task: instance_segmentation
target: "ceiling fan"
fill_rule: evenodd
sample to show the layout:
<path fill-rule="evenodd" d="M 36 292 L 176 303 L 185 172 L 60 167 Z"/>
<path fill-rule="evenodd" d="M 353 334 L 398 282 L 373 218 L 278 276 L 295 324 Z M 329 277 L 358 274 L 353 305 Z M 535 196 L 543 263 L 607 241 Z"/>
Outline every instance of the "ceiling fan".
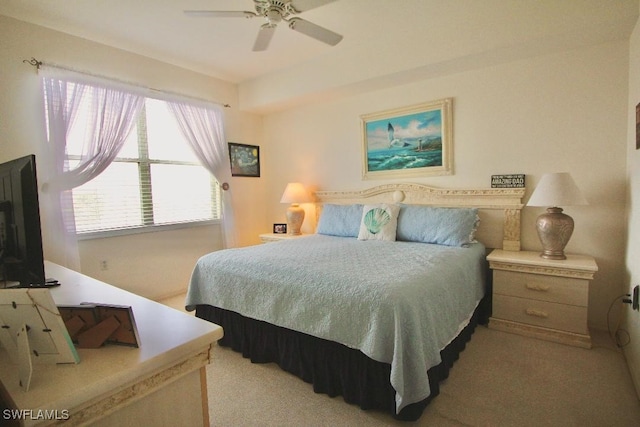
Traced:
<path fill-rule="evenodd" d="M 260 28 L 253 47 L 253 51 L 262 51 L 266 50 L 272 38 L 278 23 L 285 21 L 292 30 L 299 32 L 329 45 L 334 46 L 342 40 L 343 36 L 320 26 L 293 15 L 333 2 L 337 0 L 254 0 L 255 6 L 255 11 L 224 11 L 202 10 L 185 10 L 184 12 L 187 16 L 202 17 L 218 17 L 222 18 L 239 17 L 250 18 L 263 17 L 267 20 Z"/>

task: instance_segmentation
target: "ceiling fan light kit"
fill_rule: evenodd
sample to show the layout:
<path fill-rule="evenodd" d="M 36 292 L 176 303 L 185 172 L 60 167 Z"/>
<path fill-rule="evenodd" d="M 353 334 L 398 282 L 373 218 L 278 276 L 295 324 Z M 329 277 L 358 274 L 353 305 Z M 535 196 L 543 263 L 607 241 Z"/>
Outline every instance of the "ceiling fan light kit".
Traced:
<path fill-rule="evenodd" d="M 293 15 L 336 1 L 337 0 L 254 0 L 256 11 L 221 11 L 199 10 L 185 10 L 184 12 L 187 16 L 200 17 L 232 18 L 239 17 L 249 18 L 258 17 L 264 17 L 267 22 L 261 26 L 253 47 L 253 51 L 262 51 L 267 49 L 277 26 L 282 21 L 287 22 L 290 29 L 332 46 L 336 45 L 342 40 L 343 36 L 311 22 Z"/>

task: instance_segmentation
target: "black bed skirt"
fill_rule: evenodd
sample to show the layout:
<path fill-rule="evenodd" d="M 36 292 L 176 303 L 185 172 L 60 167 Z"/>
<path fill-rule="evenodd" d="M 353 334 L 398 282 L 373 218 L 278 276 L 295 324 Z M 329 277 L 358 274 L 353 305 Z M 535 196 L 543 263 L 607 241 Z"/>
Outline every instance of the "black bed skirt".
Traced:
<path fill-rule="evenodd" d="M 283 369 L 312 384 L 315 392 L 327 394 L 332 397 L 341 395 L 346 402 L 359 405 L 363 409 L 374 409 L 388 412 L 397 419 L 407 421 L 417 420 L 431 400 L 439 394 L 439 383 L 448 377 L 450 369 L 469 340 L 477 324 L 486 322 L 488 318 L 486 304 L 481 303 L 474 313 L 470 322 L 463 330 L 441 353 L 442 362 L 428 370 L 431 395 L 425 400 L 406 406 L 399 414 L 395 414 L 395 391 L 390 383 L 391 365 L 373 360 L 360 351 L 340 344 L 253 319 L 247 318 L 237 313 L 206 305 L 196 306 L 196 316 L 222 326 L 224 330 L 224 337 L 218 341 L 219 345 L 232 348 L 254 363 L 276 363 Z"/>

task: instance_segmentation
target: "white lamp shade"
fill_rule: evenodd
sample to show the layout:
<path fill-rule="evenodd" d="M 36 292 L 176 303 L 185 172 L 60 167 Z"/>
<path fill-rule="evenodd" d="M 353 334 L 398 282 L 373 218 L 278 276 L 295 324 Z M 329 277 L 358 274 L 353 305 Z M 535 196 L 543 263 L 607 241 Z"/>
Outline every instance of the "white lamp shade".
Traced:
<path fill-rule="evenodd" d="M 311 202 L 312 200 L 310 195 L 302 184 L 297 182 L 293 183 L 288 183 L 283 194 L 280 203 L 289 203 L 294 204 Z"/>
<path fill-rule="evenodd" d="M 540 206 L 553 207 L 582 205 L 588 205 L 587 201 L 582 194 L 569 173 L 564 172 L 562 173 L 551 173 L 543 175 L 527 204 L 529 206 Z"/>

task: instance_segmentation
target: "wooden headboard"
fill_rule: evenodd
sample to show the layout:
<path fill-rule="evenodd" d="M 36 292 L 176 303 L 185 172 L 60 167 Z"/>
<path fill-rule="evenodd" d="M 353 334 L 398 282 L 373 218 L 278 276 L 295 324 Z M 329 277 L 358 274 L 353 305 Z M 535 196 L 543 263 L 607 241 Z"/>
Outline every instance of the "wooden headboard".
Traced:
<path fill-rule="evenodd" d="M 494 189 L 445 189 L 435 188 L 420 184 L 386 184 L 359 191 L 315 191 L 317 205 L 316 212 L 317 220 L 320 216 L 323 203 L 342 204 L 400 203 L 441 207 L 474 207 L 479 209 L 480 225 L 476 235 L 477 239 L 488 248 L 501 248 L 505 250 L 520 251 L 521 211 L 523 207 L 522 199 L 525 193 L 525 188 Z"/>

